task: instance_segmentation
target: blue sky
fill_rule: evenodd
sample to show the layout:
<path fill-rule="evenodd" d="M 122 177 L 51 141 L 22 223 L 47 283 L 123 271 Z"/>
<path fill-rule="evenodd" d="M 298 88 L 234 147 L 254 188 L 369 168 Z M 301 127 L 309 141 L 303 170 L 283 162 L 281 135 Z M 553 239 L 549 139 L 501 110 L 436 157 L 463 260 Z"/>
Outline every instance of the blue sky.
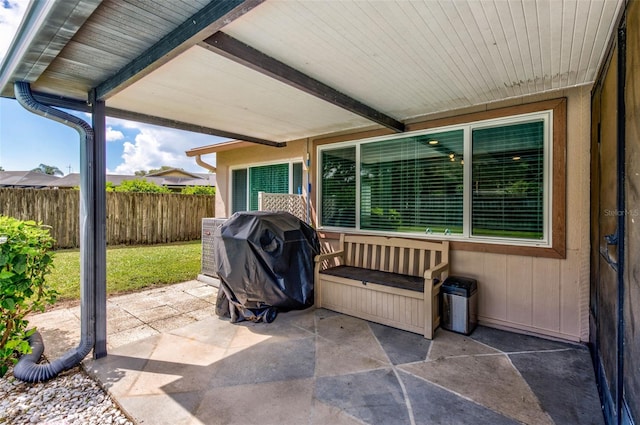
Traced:
<path fill-rule="evenodd" d="M 9 171 L 31 170 L 42 163 L 57 167 L 66 174 L 70 172 L 79 172 L 79 138 L 77 132 L 63 125 L 30 113 L 12 99 L 0 98 L 0 166 Z M 183 169 L 193 172 L 208 172 L 194 163 L 195 159 L 186 157 L 185 151 L 194 147 L 211 144 L 224 140 L 216 137 L 116 119 L 107 118 L 107 172 L 118 174 L 132 174 L 138 170 L 147 170 L 165 165 Z M 17 29 L 28 2 L 27 0 L 0 0 L 0 62 L 2 61 Z M 74 113 L 90 123 L 90 114 Z M 215 165 L 215 156 L 211 155 L 203 159 Z"/>

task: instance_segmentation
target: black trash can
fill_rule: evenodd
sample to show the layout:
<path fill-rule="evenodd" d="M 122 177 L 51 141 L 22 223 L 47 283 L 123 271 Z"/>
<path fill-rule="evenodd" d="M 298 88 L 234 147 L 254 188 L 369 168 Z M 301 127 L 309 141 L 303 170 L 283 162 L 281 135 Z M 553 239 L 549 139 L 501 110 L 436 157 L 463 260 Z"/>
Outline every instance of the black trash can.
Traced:
<path fill-rule="evenodd" d="M 443 283 L 440 290 L 441 315 L 441 324 L 442 328 L 455 332 L 467 335 L 471 334 L 477 325 L 477 280 L 470 278 L 455 276 L 449 276 Z"/>

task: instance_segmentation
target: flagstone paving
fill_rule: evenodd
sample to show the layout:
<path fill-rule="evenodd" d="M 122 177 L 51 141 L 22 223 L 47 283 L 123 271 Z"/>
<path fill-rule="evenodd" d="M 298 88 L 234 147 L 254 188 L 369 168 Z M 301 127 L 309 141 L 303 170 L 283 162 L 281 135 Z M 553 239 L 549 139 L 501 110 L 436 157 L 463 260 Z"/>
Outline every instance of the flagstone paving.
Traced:
<path fill-rule="evenodd" d="M 99 360 L 86 359 L 83 367 L 103 385 L 125 412 L 138 424 L 360 424 L 384 425 L 455 424 L 604 424 L 589 353 L 585 346 L 548 340 L 482 327 L 467 336 L 438 329 L 432 342 L 413 334 L 322 309 L 313 309 L 281 313 L 272 324 L 244 322 L 233 324 L 216 316 L 214 310 L 216 289 L 201 282 L 193 281 L 109 299 L 109 355 Z M 51 357 L 47 335 L 63 335 L 55 349 L 65 351 L 77 334 L 79 310 L 68 309 L 37 318 Z"/>

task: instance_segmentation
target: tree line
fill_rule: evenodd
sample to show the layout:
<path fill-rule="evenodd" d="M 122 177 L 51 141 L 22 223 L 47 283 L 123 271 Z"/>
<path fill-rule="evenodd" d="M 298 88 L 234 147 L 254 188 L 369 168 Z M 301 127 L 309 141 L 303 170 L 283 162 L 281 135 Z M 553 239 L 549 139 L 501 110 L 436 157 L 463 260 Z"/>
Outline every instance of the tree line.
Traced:
<path fill-rule="evenodd" d="M 106 182 L 106 192 L 127 192 L 150 193 L 174 193 L 168 187 L 159 185 L 154 182 L 150 182 L 143 178 L 135 178 L 137 179 L 123 181 L 117 186 L 110 182 Z M 192 195 L 215 195 L 216 192 L 215 187 L 207 186 L 186 186 L 178 193 Z"/>

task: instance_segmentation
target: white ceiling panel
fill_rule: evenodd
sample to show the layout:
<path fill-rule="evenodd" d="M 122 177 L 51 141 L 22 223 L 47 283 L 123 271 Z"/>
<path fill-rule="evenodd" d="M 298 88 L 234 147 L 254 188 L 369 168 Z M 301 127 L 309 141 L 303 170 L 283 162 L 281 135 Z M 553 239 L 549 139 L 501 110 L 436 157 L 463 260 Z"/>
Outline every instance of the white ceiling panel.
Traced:
<path fill-rule="evenodd" d="M 290 0 L 267 2 L 225 28 L 225 33 L 351 96 L 400 120 L 433 112 L 458 108 L 551 90 L 592 83 L 622 0 L 514 0 L 429 1 L 315 2 Z"/>
<path fill-rule="evenodd" d="M 353 114 L 212 53 L 203 48 L 195 46 L 111 98 L 107 102 L 106 106 L 233 132 L 243 132 L 253 136 L 275 141 L 286 141 L 343 129 L 370 126 L 370 121 Z"/>
<path fill-rule="evenodd" d="M 372 0 L 368 1 L 250 0 L 226 10 L 225 3 L 202 0 L 171 2 L 128 0 L 105 0 L 97 6 L 94 0 L 83 0 L 96 9 L 91 15 L 68 12 L 67 1 L 56 1 L 53 13 L 56 17 L 35 41 L 29 41 L 27 28 L 18 32 L 25 35 L 12 51 L 25 51 L 12 75 L 0 76 L 2 95 L 13 94 L 13 80 L 30 81 L 35 91 L 83 103 L 92 89 L 121 115 L 131 112 L 168 119 L 170 125 L 197 125 L 252 138 L 283 141 L 375 126 L 376 122 L 401 131 L 404 121 L 429 114 L 593 83 L 626 0 Z M 42 60 L 42 44 L 51 42 L 49 34 L 74 30 L 74 36 L 58 37 L 66 43 L 55 50 L 57 56 Z M 204 24 L 193 35 L 188 31 L 196 21 Z M 282 63 L 278 64 L 259 56 L 254 49 Z M 290 69 L 292 68 L 318 81 L 309 81 Z M 81 23 L 64 26 L 69 19 Z M 38 69 L 37 76 L 23 70 Z M 331 88 L 350 97 L 346 99 Z"/>

